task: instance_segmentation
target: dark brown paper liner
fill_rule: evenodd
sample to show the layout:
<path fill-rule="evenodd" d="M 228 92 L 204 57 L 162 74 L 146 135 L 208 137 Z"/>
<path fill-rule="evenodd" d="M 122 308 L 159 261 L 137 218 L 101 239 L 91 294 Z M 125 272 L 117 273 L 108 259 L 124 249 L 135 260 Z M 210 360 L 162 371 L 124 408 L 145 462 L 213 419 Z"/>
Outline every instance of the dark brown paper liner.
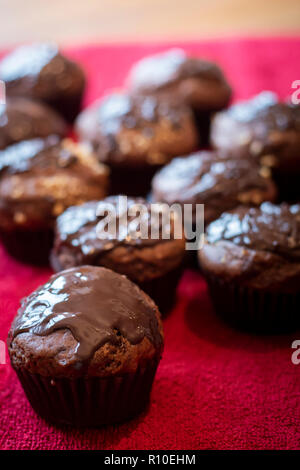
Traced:
<path fill-rule="evenodd" d="M 295 294 L 289 294 L 277 292 L 270 292 L 257 289 L 253 289 L 241 286 L 236 283 L 222 280 L 206 273 L 205 275 L 207 280 L 213 305 L 217 314 L 225 321 L 231 325 L 242 330 L 265 334 L 274 334 L 291 332 L 299 328 L 300 292 Z"/>
<path fill-rule="evenodd" d="M 183 271 L 183 266 L 179 266 L 179 267 L 169 272 L 164 275 L 147 282 L 141 283 L 139 285 L 154 301 L 157 305 L 162 315 L 166 315 L 173 307 L 176 301 L 176 290 Z"/>
<path fill-rule="evenodd" d="M 117 194 L 124 194 L 131 197 L 147 197 L 151 187 L 151 182 L 154 174 L 162 167 L 158 165 L 150 166 L 151 165 L 143 167 L 133 167 L 111 166 L 110 169 L 111 170 L 110 177 L 110 194 L 114 195 Z"/>
<path fill-rule="evenodd" d="M 158 360 L 152 360 L 145 368 L 138 368 L 137 372 L 118 377 L 114 376 L 105 378 L 97 377 L 83 377 L 74 379 L 66 378 L 52 378 L 30 373 L 25 370 L 17 370 L 18 377 L 29 401 L 35 412 L 48 422 L 58 425 L 70 425 L 78 427 L 93 427 L 125 421 L 133 417 L 142 411 L 148 403 L 153 382 L 158 364 Z"/>
<path fill-rule="evenodd" d="M 0 239 L 8 253 L 13 257 L 24 263 L 39 265 L 49 265 L 49 256 L 51 248 L 52 248 L 54 235 L 53 230 L 47 229 L 43 230 L 38 230 L 34 231 L 24 230 L 18 230 L 10 232 L 0 232 Z"/>

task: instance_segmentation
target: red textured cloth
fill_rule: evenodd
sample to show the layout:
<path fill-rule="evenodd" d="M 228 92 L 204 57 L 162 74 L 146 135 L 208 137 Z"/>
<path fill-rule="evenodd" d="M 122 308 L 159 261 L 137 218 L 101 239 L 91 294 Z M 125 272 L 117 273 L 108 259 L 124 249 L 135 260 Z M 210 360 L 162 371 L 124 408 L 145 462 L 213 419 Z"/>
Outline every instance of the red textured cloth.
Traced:
<path fill-rule="evenodd" d="M 257 337 L 233 331 L 221 323 L 212 312 L 205 283 L 198 272 L 185 272 L 178 291 L 178 305 L 165 321 L 165 351 L 153 388 L 151 404 L 148 411 L 128 423 L 99 430 L 58 430 L 48 425 L 35 415 L 26 399 L 14 373 L 9 365 L 0 365 L 0 449 L 222 449 L 300 449 L 300 367 L 291 363 L 291 343 L 298 335 L 278 337 Z M 193 53 L 215 59 L 223 66 L 235 91 L 235 98 L 246 98 L 263 89 L 269 89 L 279 93 L 283 99 L 291 93 L 291 82 L 300 78 L 300 38 L 264 40 L 233 40 L 178 44 Z M 169 44 L 94 46 L 74 49 L 67 51 L 85 67 L 89 82 L 86 103 L 90 102 L 109 88 L 121 87 L 130 64 L 145 55 L 166 48 Z M 18 307 L 19 300 L 49 278 L 50 270 L 24 266 L 9 258 L 0 248 L 0 339 L 5 341 L 9 327 Z"/>

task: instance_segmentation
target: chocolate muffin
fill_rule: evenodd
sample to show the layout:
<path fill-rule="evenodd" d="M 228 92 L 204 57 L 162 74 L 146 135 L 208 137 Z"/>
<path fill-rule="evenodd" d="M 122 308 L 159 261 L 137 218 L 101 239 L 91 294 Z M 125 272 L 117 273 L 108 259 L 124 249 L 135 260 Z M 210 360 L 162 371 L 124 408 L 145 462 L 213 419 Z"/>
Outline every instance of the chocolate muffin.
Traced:
<path fill-rule="evenodd" d="M 58 48 L 55 44 L 39 43 L 25 45 L 17 48 L 3 59 L 0 64 L 0 79 L 6 83 L 7 96 L 25 96 L 40 100 L 50 105 L 65 117 L 68 121 L 72 122 L 79 112 L 85 85 L 85 79 L 83 71 L 79 65 L 62 55 Z"/>
<path fill-rule="evenodd" d="M 53 238 L 53 230 L 56 217 L 62 213 L 67 207 L 85 202 L 85 201 L 105 197 L 108 184 L 108 169 L 98 162 L 95 156 L 87 151 L 84 147 L 74 143 L 69 138 L 62 141 L 56 136 L 50 136 L 45 139 L 32 139 L 15 144 L 0 152 L 0 236 L 10 253 L 24 261 L 42 264 L 47 261 Z"/>
<path fill-rule="evenodd" d="M 232 209 L 241 204 L 260 205 L 264 200 L 274 201 L 276 197 L 276 187 L 269 177 L 268 170 L 260 167 L 256 161 L 250 158 L 234 156 L 227 152 L 217 151 L 201 151 L 186 157 L 177 158 L 158 172 L 152 180 L 152 200 L 171 204 L 178 203 L 182 206 L 186 204 L 192 204 L 192 222 L 195 224 L 196 204 L 204 204 L 204 222 L 207 224 L 220 216 L 222 212 Z"/>
<path fill-rule="evenodd" d="M 181 226 L 181 238 L 176 238 L 176 231 L 175 222 L 172 216 L 168 220 L 161 216 L 156 219 L 154 212 L 159 216 L 159 210 L 164 210 L 160 205 L 152 206 L 142 199 L 128 199 L 121 196 L 112 196 L 100 201 L 92 201 L 79 206 L 68 208 L 57 220 L 55 241 L 51 256 L 51 264 L 56 271 L 85 264 L 103 266 L 125 275 L 137 284 L 154 299 L 163 314 L 169 311 L 174 304 L 177 284 L 182 271 L 182 264 L 185 252 L 185 245 L 184 236 Z M 153 229 L 157 228 L 157 237 L 151 230 L 151 222 Z M 107 223 L 110 216 L 112 231 Z M 168 234 L 165 239 L 164 233 Z"/>
<path fill-rule="evenodd" d="M 61 137 L 66 136 L 68 129 L 64 121 L 59 114 L 46 105 L 39 102 L 24 98 L 8 98 L 5 106 L 0 106 L 0 150 L 8 146 L 21 141 L 38 137 L 46 137 L 50 135 L 57 135 Z"/>
<path fill-rule="evenodd" d="M 188 56 L 182 49 L 173 49 L 148 57 L 141 60 L 133 66 L 128 79 L 130 89 L 133 93 L 145 95 L 155 95 L 161 97 L 167 97 L 172 101 L 176 101 L 180 100 L 192 108 L 196 116 L 202 144 L 206 145 L 208 141 L 210 119 L 213 112 L 220 110 L 227 106 L 231 96 L 231 89 L 220 68 L 214 63 L 198 58 Z"/>
<path fill-rule="evenodd" d="M 43 418 L 55 424 L 68 424 L 76 426 L 96 426 L 123 421 L 132 417 L 144 409 L 148 402 L 152 384 L 162 352 L 163 344 L 162 325 L 159 312 L 153 301 L 133 283 L 125 277 L 104 268 L 85 266 L 67 270 L 57 274 L 23 301 L 9 333 L 8 344 L 10 359 L 29 401 L 36 412 Z"/>
<path fill-rule="evenodd" d="M 299 200 L 300 192 L 299 182 L 300 174 L 300 106 L 279 102 L 277 96 L 270 92 L 263 92 L 249 100 L 236 104 L 227 110 L 217 114 L 212 122 L 211 139 L 213 146 L 231 151 L 246 150 L 252 157 L 271 169 L 272 175 L 278 186 L 281 199 Z"/>
<path fill-rule="evenodd" d="M 267 202 L 256 208 L 240 207 L 225 213 L 217 220 L 208 226 L 204 247 L 199 252 L 199 259 L 201 267 L 208 281 L 213 302 L 217 313 L 232 325 L 251 331 L 268 333 L 277 332 L 285 332 L 299 327 L 300 294 L 300 204 L 290 205 L 286 203 L 277 206 Z"/>
<path fill-rule="evenodd" d="M 189 109 L 182 105 L 168 103 L 158 100 L 154 97 L 132 97 L 124 93 L 116 93 L 106 97 L 83 112 L 77 120 L 77 131 L 82 141 L 89 143 L 97 154 L 100 161 L 105 163 L 110 167 L 112 181 L 111 194 L 126 194 L 132 196 L 145 196 L 149 190 L 151 179 L 157 169 L 171 160 L 174 156 L 192 151 L 197 145 L 197 138 L 193 118 Z"/>

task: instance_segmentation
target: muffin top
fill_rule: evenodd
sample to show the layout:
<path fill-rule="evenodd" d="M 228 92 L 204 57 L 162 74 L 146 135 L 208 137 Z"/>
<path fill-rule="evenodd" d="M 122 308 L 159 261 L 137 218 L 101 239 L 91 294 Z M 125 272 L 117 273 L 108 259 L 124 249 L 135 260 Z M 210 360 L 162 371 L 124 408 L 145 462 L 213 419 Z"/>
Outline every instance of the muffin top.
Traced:
<path fill-rule="evenodd" d="M 277 205 L 265 201 L 260 207 L 239 207 L 231 212 L 225 213 L 217 220 L 210 224 L 207 230 L 207 240 L 210 244 L 222 240 L 229 241 L 240 246 L 244 246 L 250 249 L 266 251 L 279 254 L 295 260 L 300 260 L 300 204 L 290 205 L 284 203 Z"/>
<path fill-rule="evenodd" d="M 106 97 L 102 100 L 98 101 L 79 116 L 77 122 L 77 130 L 81 139 L 90 143 L 98 155 L 101 161 L 117 165 L 138 165 L 142 166 L 149 165 L 160 165 L 169 161 L 179 152 L 186 153 L 193 150 L 197 144 L 197 134 L 191 112 L 185 106 L 158 100 L 154 97 L 136 97 L 123 93 L 116 93 Z"/>
<path fill-rule="evenodd" d="M 69 206 L 105 196 L 108 183 L 108 170 L 97 161 L 96 157 L 85 148 L 67 139 L 61 140 L 56 136 L 50 136 L 45 139 L 32 139 L 15 144 L 0 152 L 0 227 L 8 230 L 18 228 L 52 227 L 55 218 Z"/>
<path fill-rule="evenodd" d="M 269 202 L 265 202 L 259 207 L 239 207 L 229 212 L 222 214 L 220 218 L 209 225 L 207 229 L 206 238 L 207 242 L 199 253 L 200 260 L 203 267 L 216 272 L 220 276 L 224 275 L 230 278 L 237 277 L 242 281 L 253 287 L 274 289 L 279 288 L 288 291 L 299 291 L 300 273 L 300 204 L 290 205 L 286 203 L 275 205 Z"/>
<path fill-rule="evenodd" d="M 85 81 L 83 71 L 77 64 L 63 56 L 55 44 L 47 43 L 33 43 L 35 44 L 25 45 L 17 48 L 5 57 L 0 63 L 0 79 L 6 83 L 6 88 L 8 96 L 27 96 L 45 101 L 50 103 L 60 97 L 64 98 L 69 95 L 82 90 Z"/>
<path fill-rule="evenodd" d="M 156 174 L 152 182 L 152 195 L 154 200 L 171 204 L 177 202 L 183 204 L 205 204 L 204 213 L 206 223 L 218 217 L 223 211 L 232 209 L 240 204 L 251 204 L 258 205 L 265 200 L 273 200 L 276 196 L 276 189 L 269 177 L 269 171 L 261 167 L 251 158 L 239 155 L 232 156 L 231 153 L 219 151 L 201 151 L 186 157 L 175 159 Z"/>
<path fill-rule="evenodd" d="M 163 340 L 162 326 L 158 309 L 152 300 L 132 282 L 125 277 L 105 268 L 84 266 L 63 271 L 51 277 L 49 281 L 23 300 L 20 308 L 9 333 L 8 344 L 13 366 L 18 369 L 24 367 L 31 372 L 47 376 L 76 376 L 85 374 L 99 376 L 123 374 L 143 365 L 143 361 L 152 357 L 159 358 L 162 352 Z"/>
<path fill-rule="evenodd" d="M 198 109 L 209 110 L 217 110 L 222 108 L 227 105 L 231 95 L 231 90 L 220 68 L 214 63 L 199 58 L 189 57 L 182 49 L 172 49 L 165 52 L 144 58 L 133 66 L 129 75 L 129 85 L 132 91 L 139 94 L 176 94 L 176 100 L 181 99 L 186 103 Z"/>
<path fill-rule="evenodd" d="M 45 137 L 51 135 L 58 135 L 62 137 L 66 135 L 68 130 L 65 122 L 56 112 L 46 105 L 26 98 L 8 98 L 5 106 L 0 106 L 0 150 L 8 146 L 17 142 L 37 137 Z"/>
<path fill-rule="evenodd" d="M 211 135 L 212 144 L 219 148 L 231 148 L 248 146 L 251 154 L 259 158 L 263 164 L 270 166 L 277 166 L 294 159 L 297 161 L 297 166 L 299 166 L 300 145 L 300 106 L 279 102 L 277 97 L 274 93 L 268 92 L 263 92 L 247 101 L 242 102 L 232 106 L 228 110 L 218 113 L 215 117 L 212 124 Z"/>
<path fill-rule="evenodd" d="M 51 258 L 54 269 L 59 270 L 83 264 L 100 265 L 110 268 L 120 273 L 125 274 L 135 282 L 144 282 L 162 275 L 178 266 L 184 257 L 185 249 L 184 235 L 182 232 L 177 236 L 175 221 L 176 214 L 172 214 L 169 220 L 159 215 L 159 210 L 164 211 L 163 207 L 158 204 L 152 206 L 141 198 L 124 198 L 124 196 L 112 196 L 100 201 L 88 202 L 80 206 L 70 207 L 58 218 L 56 226 L 56 237 Z M 108 225 L 108 216 L 112 223 Z M 151 233 L 151 223 L 153 228 Z"/>

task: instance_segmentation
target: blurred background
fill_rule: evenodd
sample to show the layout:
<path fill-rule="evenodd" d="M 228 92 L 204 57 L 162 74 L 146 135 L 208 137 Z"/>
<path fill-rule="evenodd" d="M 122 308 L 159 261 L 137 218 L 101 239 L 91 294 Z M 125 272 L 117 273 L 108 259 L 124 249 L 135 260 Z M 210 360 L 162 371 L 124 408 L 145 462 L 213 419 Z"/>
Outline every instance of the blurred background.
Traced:
<path fill-rule="evenodd" d="M 48 1 L 34 0 L 0 0 L 0 48 L 23 41 L 50 39 L 65 43 L 109 42 L 138 40 L 206 38 L 243 35 L 259 36 L 266 35 L 292 35 L 300 32 L 300 0 L 134 0 L 52 0 Z"/>

